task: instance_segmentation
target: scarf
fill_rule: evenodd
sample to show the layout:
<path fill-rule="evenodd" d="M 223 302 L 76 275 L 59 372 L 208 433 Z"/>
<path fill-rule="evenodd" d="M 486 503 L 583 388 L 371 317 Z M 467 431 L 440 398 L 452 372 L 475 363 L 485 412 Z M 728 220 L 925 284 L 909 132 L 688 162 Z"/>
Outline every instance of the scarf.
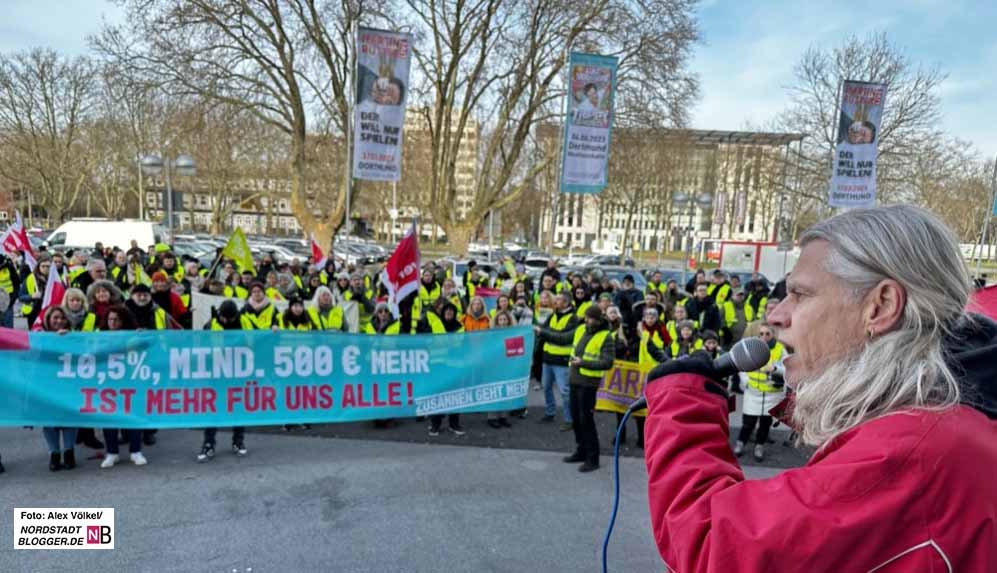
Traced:
<path fill-rule="evenodd" d="M 63 310 L 72 330 L 76 330 L 82 323 L 88 313 L 87 309 L 84 307 L 77 311 L 73 311 L 66 306 Z"/>

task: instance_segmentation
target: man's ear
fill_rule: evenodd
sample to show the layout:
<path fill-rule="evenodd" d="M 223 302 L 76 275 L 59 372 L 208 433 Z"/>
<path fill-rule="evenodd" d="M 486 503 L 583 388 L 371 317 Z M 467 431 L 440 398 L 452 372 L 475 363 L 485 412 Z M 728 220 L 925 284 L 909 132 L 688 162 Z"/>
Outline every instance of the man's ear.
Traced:
<path fill-rule="evenodd" d="M 892 279 L 885 279 L 875 286 L 864 298 L 862 315 L 864 332 L 870 338 L 895 330 L 901 323 L 906 303 L 906 293 L 903 287 L 896 281 Z"/>

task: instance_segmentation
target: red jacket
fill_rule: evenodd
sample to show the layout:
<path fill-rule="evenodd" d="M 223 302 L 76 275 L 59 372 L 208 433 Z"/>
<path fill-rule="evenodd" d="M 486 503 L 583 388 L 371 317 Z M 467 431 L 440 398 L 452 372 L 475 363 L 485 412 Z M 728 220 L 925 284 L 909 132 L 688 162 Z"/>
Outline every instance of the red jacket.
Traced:
<path fill-rule="evenodd" d="M 746 480 L 729 446 L 728 407 L 722 397 L 704 390 L 705 377 L 679 373 L 647 385 L 646 457 L 652 525 L 659 552 L 672 572 L 877 572 L 997 572 L 997 422 L 982 411 L 964 405 L 942 412 L 900 412 L 861 424 L 832 441 L 801 468 L 788 470 L 768 480 Z"/>

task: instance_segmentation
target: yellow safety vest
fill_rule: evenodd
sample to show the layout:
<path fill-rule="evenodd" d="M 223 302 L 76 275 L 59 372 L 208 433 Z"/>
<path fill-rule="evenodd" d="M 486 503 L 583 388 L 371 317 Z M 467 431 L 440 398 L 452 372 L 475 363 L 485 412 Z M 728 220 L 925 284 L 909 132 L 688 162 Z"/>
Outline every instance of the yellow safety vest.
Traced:
<path fill-rule="evenodd" d="M 359 328 L 365 330 L 371 319 L 371 314 L 366 310 L 362 304 L 358 304 L 358 310 Z M 343 295 L 344 300 L 348 301 L 353 300 L 354 295 L 352 290 L 347 290 Z M 367 289 L 364 294 L 368 300 L 373 300 L 373 291 Z"/>
<path fill-rule="evenodd" d="M 421 318 L 422 308 L 430 306 L 439 298 L 441 291 L 440 287 L 436 282 L 432 291 L 431 291 L 420 282 L 417 298 L 415 304 L 418 308 L 414 315 L 415 318 Z"/>
<path fill-rule="evenodd" d="M 680 350 L 680 344 L 677 340 L 670 345 L 671 356 L 674 358 L 678 357 L 678 354 Z M 693 350 L 698 350 L 703 348 L 703 344 L 702 340 L 697 338 L 695 343 L 693 345 Z"/>
<path fill-rule="evenodd" d="M 559 332 L 566 330 L 573 314 L 566 314 L 559 318 L 556 313 L 550 317 L 549 323 L 551 330 Z M 545 342 L 543 348 L 544 352 L 554 356 L 570 356 L 573 348 L 569 345 L 563 346 L 553 344 L 549 342 Z"/>
<path fill-rule="evenodd" d="M 652 292 L 656 294 L 661 293 L 663 296 L 667 291 L 667 284 L 663 283 L 659 283 L 658 285 L 649 282 L 647 287 L 646 292 Z"/>
<path fill-rule="evenodd" d="M 309 308 L 307 309 L 314 323 L 319 325 L 321 330 L 342 330 L 343 322 L 343 311 L 341 307 L 337 306 L 333 306 L 326 314 L 321 315 L 318 308 Z"/>
<path fill-rule="evenodd" d="M 225 297 L 234 298 L 247 299 L 249 294 L 248 290 L 242 286 L 238 286 L 232 287 L 231 285 L 227 285 L 224 289 L 223 293 Z"/>
<path fill-rule="evenodd" d="M 714 299 L 715 304 L 719 307 L 722 306 L 729 296 L 731 291 L 730 285 L 725 283 L 721 285 L 719 291 L 716 284 L 710 284 L 707 289 L 707 294 L 712 296 L 715 290 L 717 293 Z"/>
<path fill-rule="evenodd" d="M 298 275 L 292 275 L 293 280 L 299 290 L 303 290 L 303 283 L 301 277 Z"/>
<path fill-rule="evenodd" d="M 9 269 L 5 268 L 0 268 L 0 288 L 6 291 L 9 295 L 13 295 L 14 293 L 13 281 Z"/>
<path fill-rule="evenodd" d="M 191 301 L 191 295 L 189 294 L 182 294 L 184 295 L 180 295 L 181 300 L 186 308 L 189 310 L 191 309 L 190 303 Z"/>
<path fill-rule="evenodd" d="M 676 341 L 680 339 L 679 334 L 677 331 L 676 321 L 673 320 L 666 323 L 666 329 L 668 333 L 671 340 Z M 692 321 L 694 327 L 698 329 L 698 321 Z"/>
<path fill-rule="evenodd" d="M 442 319 L 433 311 L 428 311 L 425 317 L 430 328 L 433 334 L 445 334 L 446 330 L 442 322 Z M 413 325 L 412 333 L 416 333 L 416 329 Z"/>
<path fill-rule="evenodd" d="M 38 290 L 37 285 L 37 280 L 35 274 L 31 272 L 25 280 L 25 288 L 28 295 L 33 295 Z M 25 318 L 33 312 L 33 303 L 24 303 L 21 307 L 21 313 Z M 9 278 L 9 271 L 3 268 L 2 273 L 8 273 L 8 280 Z M 0 283 L 2 283 L 2 279 L 0 279 Z"/>
<path fill-rule="evenodd" d="M 748 386 L 762 393 L 777 393 L 782 391 L 782 389 L 770 384 L 771 380 L 770 375 L 760 370 L 748 373 Z M 778 362 L 781 358 L 785 347 L 781 343 L 777 342 L 770 352 L 770 358 L 765 366 L 770 366 Z"/>
<path fill-rule="evenodd" d="M 210 330 L 215 331 L 221 331 L 226 330 L 223 325 L 219 322 L 217 318 L 213 318 L 210 325 Z"/>
<path fill-rule="evenodd" d="M 274 301 L 280 301 L 285 300 L 277 288 L 270 287 L 265 289 L 265 295 L 269 298 Z"/>
<path fill-rule="evenodd" d="M 736 323 L 736 310 L 733 301 L 724 302 L 725 324 L 728 328 Z M 751 322 L 754 314 L 752 308 L 745 303 L 744 308 L 746 322 Z"/>
<path fill-rule="evenodd" d="M 383 334 L 386 335 L 399 335 L 400 333 L 401 324 L 399 320 L 394 320 L 385 330 Z M 370 335 L 376 335 L 377 333 L 372 324 L 370 323 L 366 325 L 364 332 Z"/>
<path fill-rule="evenodd" d="M 307 311 L 305 315 L 309 318 L 308 322 L 294 326 L 285 323 L 283 312 L 277 316 L 278 327 L 282 330 L 307 331 L 314 330 L 316 325 L 311 321 L 311 315 Z"/>
<path fill-rule="evenodd" d="M 587 343 L 580 358 L 584 361 L 594 361 L 600 358 L 602 346 L 606 339 L 611 334 L 607 328 L 594 334 Z M 575 353 L 577 351 L 576 347 L 584 335 L 586 326 L 581 324 L 575 331 L 572 347 L 572 357 L 578 357 Z M 579 373 L 585 376 L 599 378 L 601 379 L 606 370 L 595 370 L 584 368 L 579 368 Z"/>
<path fill-rule="evenodd" d="M 270 304 L 265 308 L 258 315 L 251 312 L 244 312 L 241 316 L 241 322 L 243 330 L 267 330 L 272 328 L 274 321 L 274 316 L 276 312 L 274 305 Z"/>
<path fill-rule="evenodd" d="M 96 331 L 96 315 L 93 313 L 87 313 L 81 325 L 80 330 L 82 332 L 92 332 Z"/>
<path fill-rule="evenodd" d="M 167 329 L 167 314 L 165 310 L 161 308 L 157 308 L 154 313 L 155 323 L 155 328 L 158 330 L 163 330 Z"/>
<path fill-rule="evenodd" d="M 588 308 L 592 306 L 592 301 L 586 301 L 579 305 L 575 313 L 576 317 L 580 319 L 585 319 L 585 313 Z"/>
<path fill-rule="evenodd" d="M 641 341 L 639 347 L 639 365 L 645 365 L 656 364 L 657 362 L 651 355 L 648 350 L 648 345 L 653 344 L 660 350 L 664 351 L 664 341 L 662 340 L 658 331 L 649 332 L 645 330 L 641 335 Z"/>

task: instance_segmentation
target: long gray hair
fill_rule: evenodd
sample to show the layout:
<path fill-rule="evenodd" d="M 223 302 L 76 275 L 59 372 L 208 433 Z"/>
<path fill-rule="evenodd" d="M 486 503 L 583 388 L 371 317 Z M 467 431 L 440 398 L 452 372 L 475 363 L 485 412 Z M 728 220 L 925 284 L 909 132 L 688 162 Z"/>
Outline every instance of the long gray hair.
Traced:
<path fill-rule="evenodd" d="M 793 417 L 802 443 L 824 446 L 838 435 L 866 421 L 906 409 L 945 409 L 960 403 L 959 384 L 945 361 L 942 341 L 952 334 L 957 321 L 963 316 L 970 292 L 969 276 L 954 235 L 943 223 L 926 210 L 909 204 L 876 208 L 852 210 L 819 223 L 804 233 L 800 240 L 801 247 L 815 241 L 827 241 L 830 253 L 824 263 L 825 269 L 844 283 L 857 304 L 884 279 L 898 281 L 907 295 L 900 324 L 895 330 L 867 339 L 861 349 L 827 366 L 809 379 L 799 380 Z"/>

